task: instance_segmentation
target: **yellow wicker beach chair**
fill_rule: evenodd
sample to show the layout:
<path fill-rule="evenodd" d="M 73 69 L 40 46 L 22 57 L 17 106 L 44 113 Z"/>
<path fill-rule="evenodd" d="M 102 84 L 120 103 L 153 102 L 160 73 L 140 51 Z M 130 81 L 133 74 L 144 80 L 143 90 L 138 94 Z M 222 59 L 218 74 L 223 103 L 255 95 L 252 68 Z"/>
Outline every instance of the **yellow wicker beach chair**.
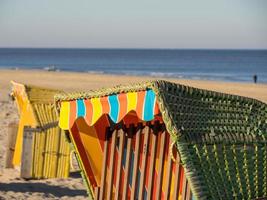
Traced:
<path fill-rule="evenodd" d="M 13 160 L 13 165 L 16 166 L 21 165 L 21 176 L 25 178 L 45 178 L 68 177 L 70 168 L 70 146 L 67 140 L 66 140 L 64 132 L 62 132 L 58 126 L 58 117 L 54 105 L 54 94 L 55 94 L 61 91 L 20 84 L 12 81 L 12 95 L 17 105 L 20 118 L 19 121 L 18 131 L 16 139 L 15 150 Z"/>
<path fill-rule="evenodd" d="M 60 127 L 69 132 L 70 138 L 75 148 L 84 179 L 87 184 L 89 196 L 95 199 L 176 199 L 183 200 L 200 199 L 229 200 L 267 198 L 267 105 L 254 99 L 193 88 L 164 81 L 153 81 L 150 82 L 99 90 L 91 92 L 68 94 L 59 94 L 55 96 L 58 109 L 60 113 L 59 122 Z"/>

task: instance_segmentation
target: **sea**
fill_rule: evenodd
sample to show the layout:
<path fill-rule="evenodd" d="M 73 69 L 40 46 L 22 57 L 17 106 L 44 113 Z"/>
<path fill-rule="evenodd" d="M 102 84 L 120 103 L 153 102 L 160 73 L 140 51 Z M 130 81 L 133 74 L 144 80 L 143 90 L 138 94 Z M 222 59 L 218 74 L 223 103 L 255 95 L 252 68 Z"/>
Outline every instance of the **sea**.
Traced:
<path fill-rule="evenodd" d="M 185 79 L 208 80 L 214 80 L 232 82 L 253 82 L 253 76 L 256 75 L 259 83 L 267 83 L 267 50 L 223 50 L 201 49 L 68 49 L 58 48 L 54 49 L 46 48 L 0 48 L 0 68 L 19 69 L 35 69 L 65 71 L 72 71 L 90 73 L 131 75 L 174 78 Z"/>

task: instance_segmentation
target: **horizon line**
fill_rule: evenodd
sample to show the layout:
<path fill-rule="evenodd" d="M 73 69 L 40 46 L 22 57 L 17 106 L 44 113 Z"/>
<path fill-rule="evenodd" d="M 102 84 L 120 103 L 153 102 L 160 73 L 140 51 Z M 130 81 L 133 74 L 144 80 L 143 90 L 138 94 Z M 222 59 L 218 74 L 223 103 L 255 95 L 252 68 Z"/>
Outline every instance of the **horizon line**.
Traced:
<path fill-rule="evenodd" d="M 81 49 L 87 50 L 85 49 L 103 50 L 143 50 L 267 50 L 267 48 L 172 48 L 158 47 L 154 48 L 144 47 L 132 47 L 134 48 L 128 47 L 1 47 L 0 45 L 0 49 L 79 49 L 83 50 Z"/>

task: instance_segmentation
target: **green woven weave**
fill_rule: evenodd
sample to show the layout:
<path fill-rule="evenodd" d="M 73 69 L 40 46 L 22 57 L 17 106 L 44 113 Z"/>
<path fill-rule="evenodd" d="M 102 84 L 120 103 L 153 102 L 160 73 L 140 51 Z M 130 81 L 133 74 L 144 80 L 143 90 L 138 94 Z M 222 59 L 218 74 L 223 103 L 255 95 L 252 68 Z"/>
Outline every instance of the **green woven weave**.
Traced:
<path fill-rule="evenodd" d="M 110 89 L 103 89 L 89 93 L 59 94 L 55 97 L 57 101 L 104 96 L 123 92 L 138 91 L 145 89 L 152 89 L 156 94 L 163 119 L 168 131 L 177 145 L 185 171 L 195 199 L 253 199 L 263 197 L 267 197 L 267 130 L 267 104 L 254 99 L 193 88 L 164 81 L 154 81 L 150 82 L 128 86 L 121 86 Z"/>

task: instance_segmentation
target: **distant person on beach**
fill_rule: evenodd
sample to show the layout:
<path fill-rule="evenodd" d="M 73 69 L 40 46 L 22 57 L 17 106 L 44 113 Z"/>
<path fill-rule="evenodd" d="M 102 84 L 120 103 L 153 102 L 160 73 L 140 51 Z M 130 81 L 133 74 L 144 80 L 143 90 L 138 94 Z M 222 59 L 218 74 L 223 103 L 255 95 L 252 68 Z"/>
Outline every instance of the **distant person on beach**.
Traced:
<path fill-rule="evenodd" d="M 257 83 L 257 75 L 255 73 L 253 76 L 254 83 Z"/>

